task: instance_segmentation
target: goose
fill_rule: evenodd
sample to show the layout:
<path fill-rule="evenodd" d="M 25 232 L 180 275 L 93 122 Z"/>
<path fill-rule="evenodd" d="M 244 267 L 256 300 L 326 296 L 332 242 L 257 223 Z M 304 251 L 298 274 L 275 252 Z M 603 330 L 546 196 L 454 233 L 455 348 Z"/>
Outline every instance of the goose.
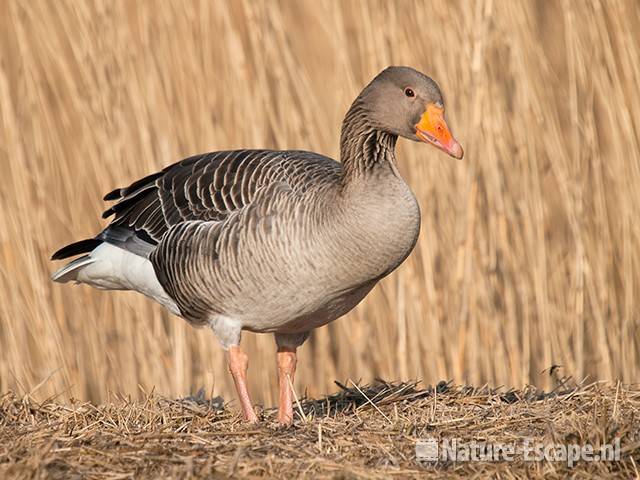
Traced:
<path fill-rule="evenodd" d="M 258 421 L 247 388 L 248 357 L 240 348 L 241 331 L 275 334 L 279 391 L 278 422 L 284 425 L 293 423 L 292 392 L 298 349 L 313 330 L 339 318 L 355 307 L 381 279 L 396 269 L 408 256 L 418 240 L 421 213 L 416 198 L 398 172 L 394 148 L 398 137 L 430 144 L 460 160 L 464 151 L 446 124 L 444 99 L 435 80 L 409 67 L 388 67 L 378 74 L 355 99 L 343 121 L 340 139 L 340 162 L 310 151 L 242 150 L 220 151 L 189 157 L 106 195 L 103 200 L 116 202 L 102 214 L 112 222 L 95 237 L 72 243 L 52 254 L 53 261 L 83 254 L 52 274 L 54 282 L 76 282 L 107 290 L 133 290 L 144 294 L 193 325 L 210 327 L 226 352 L 226 359 L 246 422 Z"/>

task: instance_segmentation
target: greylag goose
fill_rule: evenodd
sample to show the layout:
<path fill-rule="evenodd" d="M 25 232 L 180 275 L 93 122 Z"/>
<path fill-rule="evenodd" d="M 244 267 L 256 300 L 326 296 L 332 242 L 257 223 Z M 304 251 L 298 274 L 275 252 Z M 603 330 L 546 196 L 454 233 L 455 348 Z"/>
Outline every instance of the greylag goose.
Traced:
<path fill-rule="evenodd" d="M 418 238 L 421 211 L 411 190 L 398 173 L 394 151 L 398 136 L 432 145 L 459 159 L 464 155 L 461 145 L 454 139 L 444 119 L 444 103 L 439 87 L 431 78 L 409 67 L 390 67 L 379 73 L 354 101 L 343 120 L 340 142 L 341 163 L 316 153 L 305 151 L 247 150 L 221 151 L 190 157 L 107 194 L 103 200 L 116 202 L 102 216 L 113 219 L 98 236 L 65 246 L 53 255 L 54 261 L 85 253 L 53 274 L 55 282 L 74 281 L 109 290 L 135 290 L 156 301 L 195 326 L 210 326 L 224 349 L 244 416 L 250 423 L 257 420 L 246 385 L 248 358 L 239 345 L 242 330 L 275 334 L 279 380 L 279 423 L 292 423 L 292 383 L 296 367 L 296 350 L 314 329 L 339 318 L 356 306 L 381 279 L 398 267 L 411 252 Z"/>

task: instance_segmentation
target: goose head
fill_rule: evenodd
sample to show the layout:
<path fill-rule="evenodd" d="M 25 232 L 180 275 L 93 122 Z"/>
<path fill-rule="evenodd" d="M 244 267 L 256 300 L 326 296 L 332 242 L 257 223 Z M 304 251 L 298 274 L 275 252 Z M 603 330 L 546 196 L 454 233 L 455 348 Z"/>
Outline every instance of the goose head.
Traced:
<path fill-rule="evenodd" d="M 452 156 L 459 159 L 463 157 L 463 148 L 452 134 L 445 120 L 445 106 L 441 91 L 435 81 L 429 77 L 409 67 L 388 67 L 375 77 L 360 95 L 361 105 L 366 110 L 368 122 L 376 129 L 412 140 L 430 144 Z"/>

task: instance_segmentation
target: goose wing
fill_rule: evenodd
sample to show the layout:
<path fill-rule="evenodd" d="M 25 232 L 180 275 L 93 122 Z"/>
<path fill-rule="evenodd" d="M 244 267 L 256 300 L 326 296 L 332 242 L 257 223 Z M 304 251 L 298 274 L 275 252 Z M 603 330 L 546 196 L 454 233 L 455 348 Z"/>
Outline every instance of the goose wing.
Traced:
<path fill-rule="evenodd" d="M 111 224 L 95 238 L 147 257 L 173 225 L 196 220 L 214 222 L 223 222 L 234 212 L 251 204 L 260 189 L 273 183 L 283 183 L 293 190 L 301 192 L 320 178 L 337 177 L 341 168 L 340 164 L 328 158 L 311 152 L 260 150 L 236 150 L 215 152 L 188 158 L 133 183 L 127 187 L 116 189 L 106 195 L 104 200 L 117 200 L 115 204 L 103 213 L 103 218 L 113 217 Z"/>
<path fill-rule="evenodd" d="M 103 213 L 103 218 L 112 218 L 110 225 L 93 238 L 79 241 L 63 247 L 53 254 L 52 259 L 57 260 L 92 251 L 103 242 L 107 242 L 141 256 L 148 257 L 171 227 L 184 222 L 193 221 L 223 222 L 234 212 L 246 207 L 256 200 L 258 191 L 273 183 L 285 184 L 295 192 L 302 192 L 320 181 L 338 180 L 342 166 L 328 157 L 305 151 L 244 150 L 214 152 L 190 157 L 136 181 L 126 187 L 116 189 L 105 195 L 104 200 L 117 202 Z M 270 201 L 261 195 L 262 201 Z"/>

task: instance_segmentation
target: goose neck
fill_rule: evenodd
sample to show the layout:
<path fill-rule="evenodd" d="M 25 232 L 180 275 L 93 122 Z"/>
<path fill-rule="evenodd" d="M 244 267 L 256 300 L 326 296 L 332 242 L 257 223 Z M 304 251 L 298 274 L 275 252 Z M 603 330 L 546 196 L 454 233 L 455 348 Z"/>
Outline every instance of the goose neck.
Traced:
<path fill-rule="evenodd" d="M 341 154 L 341 161 L 343 165 L 343 183 L 348 184 L 369 175 L 381 166 L 387 167 L 395 165 L 395 146 L 397 139 L 396 135 L 378 129 L 369 121 L 365 110 L 356 103 L 348 112 L 343 123 L 340 146 Z"/>

